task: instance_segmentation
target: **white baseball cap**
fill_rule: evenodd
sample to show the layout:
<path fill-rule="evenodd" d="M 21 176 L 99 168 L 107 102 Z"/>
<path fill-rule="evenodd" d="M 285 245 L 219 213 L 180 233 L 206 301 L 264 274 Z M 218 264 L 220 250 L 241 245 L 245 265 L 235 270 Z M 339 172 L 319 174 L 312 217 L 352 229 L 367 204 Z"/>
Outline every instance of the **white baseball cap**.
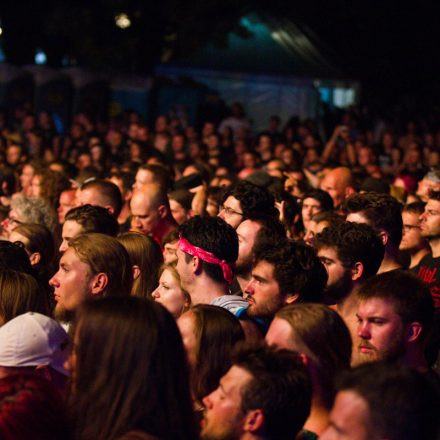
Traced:
<path fill-rule="evenodd" d="M 43 365 L 47 365 L 64 375 L 68 376 L 69 372 L 63 367 L 69 355 L 68 344 L 68 335 L 58 322 L 44 315 L 32 312 L 24 313 L 9 321 L 0 328 L 0 366 L 7 367 L 22 367 Z"/>

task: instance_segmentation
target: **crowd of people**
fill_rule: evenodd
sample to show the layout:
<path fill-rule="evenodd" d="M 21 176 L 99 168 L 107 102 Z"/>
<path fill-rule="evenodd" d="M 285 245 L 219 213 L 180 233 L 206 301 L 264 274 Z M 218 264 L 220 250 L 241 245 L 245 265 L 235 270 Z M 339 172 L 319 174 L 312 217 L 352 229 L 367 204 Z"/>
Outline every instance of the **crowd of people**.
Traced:
<path fill-rule="evenodd" d="M 58 133 L 48 112 L 35 115 L 21 108 L 0 114 L 0 439 L 162 440 L 282 440 L 286 439 L 417 440 L 439 439 L 440 378 L 440 131 L 425 121 L 410 121 L 406 124 L 370 119 L 356 108 L 341 113 L 330 128 L 323 121 L 291 119 L 282 129 L 280 117 L 272 115 L 264 132 L 252 133 L 241 104 L 235 103 L 224 121 L 204 121 L 197 127 L 178 117 L 160 115 L 150 127 L 133 111 L 105 122 L 77 113 L 67 134 Z"/>

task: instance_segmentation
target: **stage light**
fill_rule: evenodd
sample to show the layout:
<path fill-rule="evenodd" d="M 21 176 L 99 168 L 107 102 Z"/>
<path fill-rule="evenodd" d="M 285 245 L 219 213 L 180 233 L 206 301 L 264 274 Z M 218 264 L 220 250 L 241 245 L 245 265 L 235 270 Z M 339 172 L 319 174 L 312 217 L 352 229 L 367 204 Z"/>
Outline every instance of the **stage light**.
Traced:
<path fill-rule="evenodd" d="M 131 26 L 131 21 L 127 14 L 125 13 L 120 13 L 115 16 L 115 20 L 116 26 L 117 26 L 122 29 L 126 29 Z"/>

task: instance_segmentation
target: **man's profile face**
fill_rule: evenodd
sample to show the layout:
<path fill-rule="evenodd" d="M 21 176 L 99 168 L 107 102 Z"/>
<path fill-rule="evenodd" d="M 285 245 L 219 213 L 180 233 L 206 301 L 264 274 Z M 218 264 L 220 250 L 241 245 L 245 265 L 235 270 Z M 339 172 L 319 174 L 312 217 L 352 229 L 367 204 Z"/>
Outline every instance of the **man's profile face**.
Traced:
<path fill-rule="evenodd" d="M 345 390 L 337 393 L 333 407 L 330 414 L 330 421 L 328 427 L 320 437 L 320 440 L 371 440 L 369 426 L 369 408 L 367 402 L 359 395 L 355 392 L 350 390 Z"/>
<path fill-rule="evenodd" d="M 247 310 L 248 315 L 251 316 L 266 318 L 271 318 L 285 303 L 284 295 L 281 294 L 277 280 L 274 277 L 274 266 L 267 261 L 261 260 L 255 266 L 252 270 L 252 274 L 251 279 L 245 289 L 249 306 Z"/>
<path fill-rule="evenodd" d="M 90 267 L 85 263 L 80 260 L 76 252 L 73 248 L 69 247 L 64 253 L 60 260 L 58 272 L 49 280 L 49 284 L 54 288 L 54 294 L 56 303 L 55 310 L 55 315 L 62 319 L 66 312 L 72 312 L 76 310 L 78 306 L 84 302 L 91 292 L 92 277 L 90 273 Z"/>
<path fill-rule="evenodd" d="M 68 211 L 76 206 L 76 197 L 75 190 L 68 190 L 64 191 L 60 194 L 59 201 L 59 206 L 57 210 L 59 224 L 63 224 L 66 215 Z"/>
<path fill-rule="evenodd" d="M 239 249 L 238 258 L 236 262 L 236 269 L 239 273 L 241 269 L 248 270 L 252 263 L 252 258 L 253 254 L 252 251 L 255 241 L 256 236 L 261 227 L 261 225 L 254 221 L 250 220 L 244 220 L 236 229 L 239 245 Z"/>
<path fill-rule="evenodd" d="M 406 342 L 405 339 L 406 327 L 403 323 L 401 317 L 396 313 L 394 304 L 391 300 L 384 298 L 370 298 L 359 302 L 356 315 L 358 322 L 358 338 L 354 343 L 354 349 L 358 355 L 354 357 L 356 363 L 384 360 L 396 360 L 404 354 Z"/>
<path fill-rule="evenodd" d="M 338 208 L 343 202 L 345 198 L 345 190 L 340 183 L 336 177 L 330 172 L 325 176 L 320 185 L 320 189 L 324 190 L 330 195 L 333 200 L 335 208 Z"/>
<path fill-rule="evenodd" d="M 177 262 L 176 269 L 179 275 L 181 282 L 181 288 L 191 293 L 192 289 L 191 288 L 193 278 L 192 275 L 192 262 L 186 262 L 186 253 L 181 250 L 182 249 L 177 248 L 176 254 L 177 258 Z"/>
<path fill-rule="evenodd" d="M 62 242 L 59 249 L 60 252 L 65 252 L 69 245 L 69 241 L 79 235 L 83 232 L 83 228 L 79 223 L 74 220 L 68 220 L 64 222 L 62 229 Z"/>
<path fill-rule="evenodd" d="M 131 223 L 131 228 L 145 235 L 154 234 L 161 221 L 157 208 L 153 206 L 150 199 L 146 195 L 139 193 L 135 193 L 130 203 L 130 207 L 132 216 Z"/>
<path fill-rule="evenodd" d="M 400 244 L 399 249 L 403 251 L 409 251 L 419 249 L 422 247 L 425 241 L 421 234 L 420 222 L 419 218 L 419 214 L 415 212 L 403 212 L 402 215 L 403 226 L 402 235 L 402 239 Z"/>
<path fill-rule="evenodd" d="M 336 300 L 348 294 L 352 286 L 352 277 L 351 268 L 345 266 L 338 256 L 337 249 L 333 247 L 322 247 L 317 252 L 317 254 L 327 271 L 328 277 L 326 288 L 326 293 Z"/>
<path fill-rule="evenodd" d="M 420 227 L 422 237 L 429 239 L 431 238 L 435 238 L 440 236 L 440 201 L 429 199 L 425 207 L 425 211 L 420 217 Z"/>
<path fill-rule="evenodd" d="M 243 220 L 243 213 L 241 209 L 241 205 L 239 200 L 232 196 L 230 196 L 224 201 L 223 206 L 218 215 L 221 218 L 227 223 L 235 229 L 236 229 Z"/>
<path fill-rule="evenodd" d="M 244 415 L 241 409 L 243 389 L 247 386 L 252 379 L 252 375 L 243 368 L 233 365 L 225 375 L 221 378 L 217 389 L 203 399 L 205 408 L 204 415 L 201 425 L 201 440 L 214 440 L 239 439 L 243 431 L 242 423 Z"/>

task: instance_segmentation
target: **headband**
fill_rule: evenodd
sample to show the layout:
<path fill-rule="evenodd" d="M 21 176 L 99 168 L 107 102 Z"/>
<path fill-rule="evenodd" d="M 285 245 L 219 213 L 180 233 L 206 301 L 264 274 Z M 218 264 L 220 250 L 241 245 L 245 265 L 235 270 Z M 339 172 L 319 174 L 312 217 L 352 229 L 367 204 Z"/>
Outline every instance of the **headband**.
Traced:
<path fill-rule="evenodd" d="M 191 245 L 184 237 L 180 236 L 178 244 L 179 249 L 186 253 L 195 256 L 208 263 L 220 265 L 222 269 L 224 278 L 230 286 L 232 284 L 233 276 L 232 265 L 223 260 L 218 259 L 214 254 L 204 250 L 199 247 Z"/>

